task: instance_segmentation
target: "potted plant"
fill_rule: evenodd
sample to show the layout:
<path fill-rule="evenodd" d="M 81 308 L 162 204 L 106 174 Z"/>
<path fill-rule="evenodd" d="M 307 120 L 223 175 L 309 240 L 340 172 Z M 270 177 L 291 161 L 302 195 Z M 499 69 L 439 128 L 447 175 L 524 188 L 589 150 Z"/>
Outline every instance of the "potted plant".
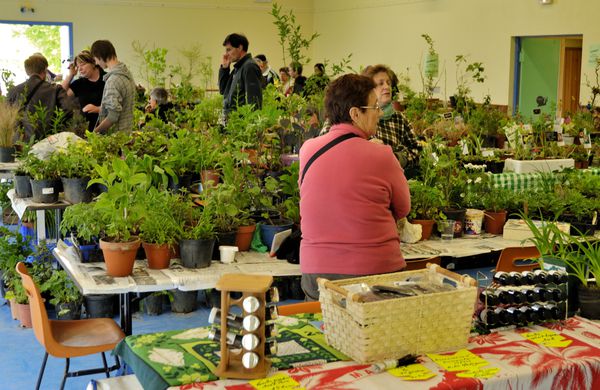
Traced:
<path fill-rule="evenodd" d="M 202 210 L 189 206 L 186 215 L 186 219 L 182 237 L 180 241 L 181 262 L 184 267 L 193 268 L 205 268 L 210 266 L 215 242 L 215 228 L 213 216 L 209 210 Z"/>
<path fill-rule="evenodd" d="M 149 268 L 154 269 L 163 269 L 169 267 L 171 256 L 171 251 L 173 247 L 178 241 L 182 233 L 183 221 L 175 211 L 178 207 L 180 200 L 177 196 L 165 191 L 160 191 L 152 186 L 143 196 L 143 203 L 147 211 L 140 224 L 140 236 L 147 260 Z"/>
<path fill-rule="evenodd" d="M 81 306 L 83 302 L 83 296 L 64 270 L 58 270 L 53 272 L 51 277 L 40 286 L 40 290 L 43 292 L 49 292 L 51 296 L 50 303 L 55 305 L 57 318 L 59 319 L 78 320 L 81 316 Z"/>
<path fill-rule="evenodd" d="M 0 102 L 0 162 L 13 162 L 15 159 L 15 151 L 14 142 L 16 138 L 20 116 L 19 105 L 14 105 L 3 99 Z"/>
<path fill-rule="evenodd" d="M 96 165 L 95 169 L 99 178 L 90 180 L 90 184 L 99 183 L 107 187 L 107 191 L 99 195 L 94 205 L 95 210 L 99 213 L 101 219 L 106 224 L 103 231 L 104 236 L 100 241 L 100 247 L 103 252 L 108 274 L 112 276 L 129 276 L 133 269 L 136 253 L 141 244 L 141 240 L 136 235 L 142 218 L 146 211 L 140 199 L 147 190 L 150 183 L 149 177 L 144 173 L 137 171 L 131 155 L 124 159 L 118 158 L 113 158 L 110 164 Z"/>
<path fill-rule="evenodd" d="M 421 240 L 427 240 L 431 235 L 435 221 L 441 219 L 445 219 L 445 216 L 441 213 L 441 209 L 444 205 L 442 192 L 438 188 L 425 185 L 423 182 L 411 178 L 408 183 L 409 183 L 411 198 L 411 208 L 408 217 L 411 223 L 421 225 L 422 229 Z"/>
<path fill-rule="evenodd" d="M 167 145 L 167 152 L 165 153 L 163 161 L 160 162 L 160 165 L 170 177 L 169 182 L 169 188 L 174 191 L 177 191 L 184 188 L 187 190 L 191 187 L 192 178 L 197 166 L 198 134 L 185 129 L 180 129 L 169 138 Z"/>
<path fill-rule="evenodd" d="M 91 148 L 84 140 L 79 140 L 68 144 L 66 149 L 57 151 L 51 155 L 49 163 L 54 166 L 62 181 L 64 192 L 65 200 L 73 204 L 83 202 L 90 202 L 92 198 L 91 190 L 88 189 L 88 183 L 96 161 L 91 156 Z"/>
<path fill-rule="evenodd" d="M 101 233 L 105 225 L 100 214 L 96 209 L 94 204 L 88 203 L 79 203 L 67 207 L 63 213 L 60 227 L 63 236 L 69 235 L 70 240 L 75 247 L 78 248 L 82 262 L 101 261 L 101 252 L 98 252 L 98 242 Z"/>
<path fill-rule="evenodd" d="M 597 197 L 589 197 L 574 189 L 568 189 L 563 197 L 565 208 L 560 217 L 560 220 L 571 223 L 571 234 L 576 235 L 593 235 L 595 231 L 596 227 L 597 212 L 600 208 L 600 203 Z"/>
<path fill-rule="evenodd" d="M 484 218 L 484 224 L 486 232 L 492 234 L 503 234 L 503 228 L 507 218 L 507 210 L 512 204 L 514 196 L 513 190 L 501 188 L 495 188 L 491 184 L 482 195 L 482 203 L 485 211 Z"/>
<path fill-rule="evenodd" d="M 45 161 L 38 158 L 35 154 L 30 152 L 25 157 L 22 161 L 22 168 L 31 178 L 31 182 L 33 201 L 39 203 L 55 203 L 58 201 L 59 193 L 59 186 L 58 173 L 56 169 L 55 162 L 51 160 Z"/>

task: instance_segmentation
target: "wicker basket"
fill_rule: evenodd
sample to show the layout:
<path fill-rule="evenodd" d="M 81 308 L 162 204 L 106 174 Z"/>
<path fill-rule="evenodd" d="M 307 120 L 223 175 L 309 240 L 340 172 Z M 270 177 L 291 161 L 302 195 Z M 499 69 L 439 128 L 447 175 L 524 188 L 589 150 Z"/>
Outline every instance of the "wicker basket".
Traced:
<path fill-rule="evenodd" d="M 335 348 L 359 362 L 371 362 L 399 358 L 408 354 L 434 353 L 461 348 L 467 343 L 477 296 L 477 289 L 475 280 L 467 276 L 461 276 L 446 270 L 434 264 L 427 264 L 427 269 L 331 281 L 324 279 L 319 279 L 320 298 L 327 342 Z M 435 283 L 450 284 L 457 287 L 450 291 L 371 302 L 360 302 L 359 295 L 348 292 L 343 286 L 361 283 L 373 285 L 405 279 L 410 276 L 421 276 Z"/>

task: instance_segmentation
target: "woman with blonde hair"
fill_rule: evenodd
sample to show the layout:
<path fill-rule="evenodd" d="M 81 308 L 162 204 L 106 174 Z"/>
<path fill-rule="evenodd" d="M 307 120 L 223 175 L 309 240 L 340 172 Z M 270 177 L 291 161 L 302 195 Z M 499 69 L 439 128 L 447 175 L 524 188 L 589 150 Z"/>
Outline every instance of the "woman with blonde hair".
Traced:
<path fill-rule="evenodd" d="M 85 50 L 77 55 L 69 67 L 69 72 L 61 84 L 69 96 L 74 96 L 78 98 L 81 110 L 88 124 L 88 130 L 92 132 L 98 119 L 105 82 L 103 78 L 106 73 L 96 63 L 90 52 Z M 74 79 L 78 72 L 81 77 Z"/>

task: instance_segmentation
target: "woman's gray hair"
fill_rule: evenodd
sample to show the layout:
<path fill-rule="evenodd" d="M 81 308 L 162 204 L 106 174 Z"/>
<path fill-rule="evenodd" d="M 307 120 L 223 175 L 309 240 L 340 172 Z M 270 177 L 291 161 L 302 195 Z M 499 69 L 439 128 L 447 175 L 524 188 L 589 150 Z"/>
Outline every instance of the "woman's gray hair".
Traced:
<path fill-rule="evenodd" d="M 150 94 L 150 97 L 156 101 L 158 105 L 166 104 L 168 101 L 168 93 L 166 89 L 161 87 L 157 87 L 152 90 Z"/>

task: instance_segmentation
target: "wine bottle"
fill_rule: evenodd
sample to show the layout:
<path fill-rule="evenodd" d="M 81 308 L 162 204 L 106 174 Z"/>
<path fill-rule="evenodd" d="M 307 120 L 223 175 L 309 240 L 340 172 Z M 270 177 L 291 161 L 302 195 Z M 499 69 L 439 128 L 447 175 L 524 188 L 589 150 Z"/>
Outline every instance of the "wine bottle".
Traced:
<path fill-rule="evenodd" d="M 480 293 L 480 301 L 488 306 L 497 306 L 500 302 L 497 294 L 496 291 L 492 290 L 485 290 Z"/>
<path fill-rule="evenodd" d="M 505 305 L 509 305 L 513 303 L 513 295 L 508 292 L 508 290 L 500 290 L 498 293 L 498 298 L 500 303 Z"/>
<path fill-rule="evenodd" d="M 534 273 L 537 276 L 539 285 L 540 284 L 547 284 L 548 282 L 548 275 L 546 271 L 542 270 L 535 270 Z"/>
<path fill-rule="evenodd" d="M 494 282 L 502 286 L 513 285 L 514 283 L 514 279 L 513 277 L 509 275 L 509 273 L 503 271 L 499 271 L 494 274 L 493 279 Z"/>
<path fill-rule="evenodd" d="M 531 271 L 525 271 L 522 273 L 522 277 L 523 279 L 526 283 L 524 284 L 530 285 L 534 285 L 538 283 L 539 283 L 539 281 L 537 275 L 535 275 L 535 273 Z"/>
<path fill-rule="evenodd" d="M 513 271 L 508 273 L 510 274 L 509 275 L 512 279 L 512 285 L 516 286 L 520 286 L 526 284 L 526 282 L 523 278 L 521 273 L 519 272 Z"/>
<path fill-rule="evenodd" d="M 518 326 L 525 325 L 527 321 L 527 319 L 526 314 L 517 307 L 512 306 L 512 307 L 507 307 L 506 312 L 510 315 L 511 321 L 510 323 Z"/>
<path fill-rule="evenodd" d="M 501 326 L 510 325 L 511 323 L 511 316 L 506 310 L 506 309 L 499 307 L 497 307 L 494 311 L 498 319 L 498 324 Z"/>
<path fill-rule="evenodd" d="M 534 303 L 540 300 L 540 297 L 538 292 L 534 289 L 528 289 L 526 290 L 525 291 L 526 299 L 528 303 Z"/>
<path fill-rule="evenodd" d="M 507 292 L 512 297 L 511 299 L 512 303 L 519 305 L 524 303 L 528 300 L 527 299 L 525 294 L 519 290 L 511 290 L 513 289 L 507 290 Z"/>
<path fill-rule="evenodd" d="M 565 312 L 564 308 L 558 305 L 552 304 L 547 304 L 544 306 L 551 314 L 551 319 L 558 320 L 565 319 Z"/>
<path fill-rule="evenodd" d="M 559 302 L 565 300 L 567 296 L 565 292 L 559 288 L 553 288 L 549 291 L 552 297 L 551 301 L 552 300 L 555 302 Z"/>
<path fill-rule="evenodd" d="M 566 272 L 564 272 L 556 270 L 553 270 L 548 272 L 548 277 L 549 281 L 558 285 L 566 283 L 568 279 L 568 276 Z"/>
<path fill-rule="evenodd" d="M 536 304 L 531 306 L 530 307 L 531 311 L 535 312 L 539 318 L 540 321 L 544 321 L 551 320 L 552 318 L 552 313 L 543 306 L 541 305 Z"/>
<path fill-rule="evenodd" d="M 544 302 L 553 300 L 552 299 L 552 295 L 547 288 L 543 287 L 534 287 L 533 289 L 539 296 L 539 300 Z"/>
<path fill-rule="evenodd" d="M 523 312 L 525 317 L 526 321 L 530 323 L 538 323 L 540 320 L 540 315 L 538 311 L 532 309 L 531 307 L 527 306 L 523 306 L 518 309 Z"/>
<path fill-rule="evenodd" d="M 489 327 L 496 327 L 500 325 L 500 322 L 499 315 L 494 311 L 495 309 L 486 308 L 480 312 L 479 317 L 481 322 Z"/>

